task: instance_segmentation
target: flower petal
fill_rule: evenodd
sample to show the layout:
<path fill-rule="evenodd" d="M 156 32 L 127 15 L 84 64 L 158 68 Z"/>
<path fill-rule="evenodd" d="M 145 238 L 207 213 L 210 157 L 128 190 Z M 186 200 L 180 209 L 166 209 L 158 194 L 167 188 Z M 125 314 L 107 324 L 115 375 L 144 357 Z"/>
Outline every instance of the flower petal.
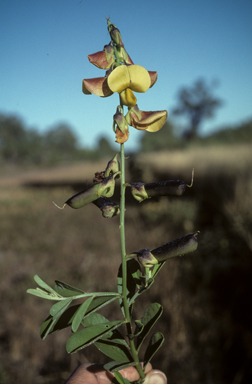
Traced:
<path fill-rule="evenodd" d="M 155 71 L 148 71 L 151 81 L 150 89 L 156 82 L 157 80 L 157 72 Z"/>
<path fill-rule="evenodd" d="M 143 67 L 139 65 L 131 65 L 127 67 L 128 69 L 129 74 L 130 78 L 130 84 L 129 88 L 134 91 L 137 92 L 141 93 L 145 92 L 150 88 L 151 84 L 151 79 L 149 74 L 147 70 Z"/>
<path fill-rule="evenodd" d="M 110 52 L 106 52 L 105 49 L 109 50 L 110 45 L 107 46 L 106 45 L 103 51 L 100 51 L 93 54 L 87 55 L 88 58 L 91 64 L 93 64 L 97 67 L 101 69 L 109 69 L 112 64 L 114 61 L 115 60 L 113 55 L 110 54 Z"/>
<path fill-rule="evenodd" d="M 108 78 L 108 85 L 111 90 L 111 91 L 120 93 L 124 90 L 129 87 L 130 83 L 130 76 L 128 68 L 126 65 L 121 65 L 114 69 L 111 73 Z"/>
<path fill-rule="evenodd" d="M 82 85 L 82 90 L 84 94 L 91 94 L 91 93 L 101 97 L 107 97 L 113 94 L 113 93 L 108 86 L 107 79 L 106 77 L 98 77 L 100 78 L 84 79 Z"/>
<path fill-rule="evenodd" d="M 128 118 L 126 118 L 127 121 L 130 125 L 139 130 L 146 130 L 150 132 L 156 132 L 160 130 L 164 124 L 167 118 L 167 112 L 166 110 L 160 111 L 139 111 L 138 107 L 136 106 L 130 110 L 129 113 Z"/>
<path fill-rule="evenodd" d="M 136 105 L 137 101 L 137 100 L 133 92 L 130 88 L 126 88 L 125 90 L 120 93 L 120 100 L 121 104 L 122 104 L 129 107 L 134 107 Z"/>
<path fill-rule="evenodd" d="M 141 115 L 143 116 L 142 117 L 139 123 L 140 128 L 143 125 L 147 125 L 148 127 L 146 130 L 149 132 L 156 132 L 160 130 L 166 121 L 167 117 L 167 111 L 165 110 L 161 111 L 149 112 L 146 112 L 142 111 Z"/>

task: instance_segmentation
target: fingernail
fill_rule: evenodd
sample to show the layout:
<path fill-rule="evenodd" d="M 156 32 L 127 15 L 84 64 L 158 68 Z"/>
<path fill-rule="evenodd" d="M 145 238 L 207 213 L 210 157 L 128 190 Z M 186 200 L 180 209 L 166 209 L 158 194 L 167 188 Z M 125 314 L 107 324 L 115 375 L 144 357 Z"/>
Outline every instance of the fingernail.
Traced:
<path fill-rule="evenodd" d="M 162 372 L 158 370 L 154 370 L 150 372 L 146 377 L 144 384 L 167 384 L 167 380 L 166 375 Z"/>

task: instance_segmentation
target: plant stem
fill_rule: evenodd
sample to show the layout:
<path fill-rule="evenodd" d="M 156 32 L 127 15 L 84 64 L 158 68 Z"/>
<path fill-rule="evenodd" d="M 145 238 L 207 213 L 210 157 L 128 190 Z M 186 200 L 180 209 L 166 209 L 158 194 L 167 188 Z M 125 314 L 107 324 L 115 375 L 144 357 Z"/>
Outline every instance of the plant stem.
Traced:
<path fill-rule="evenodd" d="M 130 312 L 127 296 L 127 264 L 126 257 L 125 234 L 125 223 L 124 225 L 125 219 L 125 161 L 124 148 L 124 144 L 121 144 L 121 152 L 120 150 L 121 158 L 121 178 L 120 201 L 120 233 L 121 245 L 122 267 L 122 288 L 123 304 L 125 316 L 128 335 L 132 335 L 131 317 Z M 129 343 L 133 358 L 136 364 L 136 368 L 142 380 L 145 376 L 140 364 L 138 354 L 135 347 L 134 340 L 129 337 Z"/>

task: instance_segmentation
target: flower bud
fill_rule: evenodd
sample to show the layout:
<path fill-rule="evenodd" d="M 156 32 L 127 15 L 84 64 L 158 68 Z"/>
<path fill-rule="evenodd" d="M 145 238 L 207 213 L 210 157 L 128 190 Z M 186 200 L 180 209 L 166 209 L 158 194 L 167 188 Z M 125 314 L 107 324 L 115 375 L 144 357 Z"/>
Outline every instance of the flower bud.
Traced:
<path fill-rule="evenodd" d="M 119 214 L 120 213 L 120 209 L 118 204 L 110 201 L 108 198 L 104 197 L 101 197 L 94 201 L 93 200 L 93 204 L 94 204 L 101 210 L 102 214 L 103 217 L 107 218 L 111 218 Z"/>
<path fill-rule="evenodd" d="M 127 52 L 124 47 L 120 47 L 120 54 L 125 63 L 128 64 L 132 65 L 134 64 L 132 60 Z"/>
<path fill-rule="evenodd" d="M 119 171 L 120 171 L 120 164 L 117 158 L 118 154 L 116 154 L 113 158 L 113 159 L 109 161 L 105 170 L 104 175 L 105 177 L 109 177 L 110 175 Z M 120 174 L 118 174 L 118 177 L 120 177 Z"/>
<path fill-rule="evenodd" d="M 114 24 L 110 23 L 109 27 L 108 25 L 108 30 L 110 34 L 110 36 L 114 44 L 121 47 L 124 47 L 124 44 L 123 44 L 121 35 L 119 30 Z"/>
<path fill-rule="evenodd" d="M 126 143 L 125 142 L 128 140 L 129 136 L 129 131 L 128 126 L 126 126 L 124 134 L 117 126 L 116 131 L 116 139 L 115 141 L 120 144 Z"/>
<path fill-rule="evenodd" d="M 113 128 L 115 132 L 115 127 L 116 123 L 118 127 L 123 133 L 125 133 L 125 129 L 127 125 L 127 123 L 122 112 L 122 107 L 118 105 L 117 110 L 113 117 Z"/>
<path fill-rule="evenodd" d="M 113 129 L 116 134 L 116 142 L 121 143 L 123 143 L 127 141 L 129 136 L 128 124 L 127 123 L 122 112 L 122 107 L 120 106 L 118 106 L 115 114 L 113 117 Z"/>
<path fill-rule="evenodd" d="M 141 250 L 133 253 L 128 256 L 131 257 L 137 256 L 139 263 L 145 267 L 149 268 L 170 258 L 183 255 L 187 253 L 195 251 L 197 249 L 198 245 L 197 235 L 201 232 L 198 231 L 193 234 L 186 235 L 157 248 L 151 250 L 147 248 Z"/>

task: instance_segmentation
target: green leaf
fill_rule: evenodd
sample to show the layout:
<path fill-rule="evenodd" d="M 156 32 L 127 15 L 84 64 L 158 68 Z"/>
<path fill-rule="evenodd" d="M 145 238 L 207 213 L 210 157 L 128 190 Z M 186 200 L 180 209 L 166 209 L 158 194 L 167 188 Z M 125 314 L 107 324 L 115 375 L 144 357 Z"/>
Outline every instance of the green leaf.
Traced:
<path fill-rule="evenodd" d="M 113 361 L 108 363 L 103 366 L 104 369 L 110 372 L 115 372 L 123 369 L 128 367 L 135 366 L 136 364 L 135 362 L 129 363 L 123 363 L 119 361 Z"/>
<path fill-rule="evenodd" d="M 102 315 L 98 313 L 95 312 L 91 314 L 86 318 L 85 318 L 83 322 L 85 327 L 96 325 L 103 323 L 107 323 L 110 321 L 107 319 Z"/>
<path fill-rule="evenodd" d="M 122 376 L 120 372 L 115 371 L 114 374 L 114 375 L 116 379 L 119 384 L 131 384 L 131 382 L 127 379 Z"/>
<path fill-rule="evenodd" d="M 119 331 L 118 329 L 114 329 L 114 330 L 110 332 L 103 337 L 98 341 L 94 344 L 99 350 L 112 359 L 117 361 L 126 362 L 133 362 L 133 359 L 129 350 L 129 347 L 125 339 Z"/>
<path fill-rule="evenodd" d="M 144 358 L 144 367 L 145 367 L 164 342 L 164 337 L 162 333 L 158 332 L 152 335 L 150 342 L 146 350 Z"/>
<path fill-rule="evenodd" d="M 152 273 L 152 278 L 154 279 L 158 273 L 164 265 L 166 261 L 164 261 L 160 263 L 155 265 L 153 268 Z"/>
<path fill-rule="evenodd" d="M 89 297 L 79 308 L 76 312 L 73 319 L 72 324 L 72 331 L 75 332 L 77 331 L 88 309 L 88 308 L 92 301 L 94 297 Z"/>
<path fill-rule="evenodd" d="M 151 287 L 154 282 L 154 279 L 158 273 L 165 263 L 167 261 L 164 261 L 154 266 L 152 270 L 152 275 L 150 279 L 148 280 L 148 284 L 146 286 L 142 286 L 139 291 L 138 294 L 139 295 L 147 291 Z M 144 277 L 143 280 L 144 282 Z"/>
<path fill-rule="evenodd" d="M 138 334 L 136 346 L 138 352 L 145 338 L 155 323 L 161 315 L 163 311 L 163 309 L 161 305 L 157 303 L 152 303 L 146 307 L 144 317 L 141 318 L 140 321 L 136 321 L 136 325 L 135 334 Z"/>
<path fill-rule="evenodd" d="M 79 304 L 67 308 L 62 315 L 58 320 L 53 321 L 53 316 L 50 315 L 43 323 L 40 330 L 40 337 L 44 340 L 47 335 L 56 332 L 65 328 L 71 325 L 74 316 L 76 312 L 79 308 L 81 304 Z M 48 329 L 49 325 L 51 327 Z"/>
<path fill-rule="evenodd" d="M 36 296 L 42 298 L 49 300 L 54 300 L 58 301 L 61 297 L 53 295 L 52 297 L 52 293 L 44 291 L 43 289 L 37 288 L 35 289 L 28 289 L 26 292 L 28 293 Z"/>
<path fill-rule="evenodd" d="M 68 297 L 77 296 L 81 294 L 84 294 L 85 292 L 77 288 L 70 286 L 70 285 L 60 281 L 56 280 L 55 282 L 56 284 L 54 288 L 57 293 L 65 297 Z"/>
<path fill-rule="evenodd" d="M 142 285 L 141 279 L 142 277 L 142 273 L 141 268 L 138 262 L 134 259 L 130 259 L 128 262 L 129 271 L 134 280 L 136 285 L 138 289 L 140 289 Z"/>
<path fill-rule="evenodd" d="M 49 292 L 50 292 L 56 296 L 59 296 L 57 292 L 47 284 L 37 275 L 35 275 L 34 278 L 35 282 L 42 288 Z"/>
<path fill-rule="evenodd" d="M 68 299 L 62 300 L 52 306 L 50 310 L 50 315 L 54 316 L 64 308 L 66 309 L 72 301 L 72 298 Z"/>
<path fill-rule="evenodd" d="M 51 309 L 53 308 L 52 312 L 51 315 L 46 320 L 42 325 L 40 332 L 40 335 L 43 340 L 47 337 L 48 334 L 53 332 L 54 331 L 54 327 L 64 313 L 71 302 L 72 301 L 71 299 L 67 299 L 54 305 Z M 54 312 L 56 314 L 52 315 Z M 62 305 L 63 303 L 64 305 L 64 306 Z"/>
<path fill-rule="evenodd" d="M 133 360 L 131 355 L 129 352 L 128 348 L 122 345 L 116 343 L 116 339 L 115 341 L 106 340 L 102 340 L 100 339 L 99 341 L 95 342 L 95 346 L 104 354 L 114 360 L 124 362 L 132 362 Z"/>
<path fill-rule="evenodd" d="M 42 340 L 46 340 L 45 339 L 50 332 L 53 327 L 57 321 L 57 319 L 53 319 L 52 315 L 51 317 L 50 315 L 43 323 L 40 330 L 40 336 Z"/>
<path fill-rule="evenodd" d="M 67 342 L 66 349 L 68 353 L 73 353 L 88 346 L 88 345 L 92 344 L 109 332 L 124 323 L 123 321 L 119 320 L 117 321 L 116 321 L 104 323 L 97 325 L 90 326 L 79 331 L 75 333 L 69 338 Z"/>
<path fill-rule="evenodd" d="M 99 310 L 105 306 L 109 304 L 113 301 L 119 298 L 117 297 L 119 296 L 101 296 L 103 297 L 98 297 L 94 298 L 87 311 L 85 317 L 90 315 L 90 314 Z"/>

